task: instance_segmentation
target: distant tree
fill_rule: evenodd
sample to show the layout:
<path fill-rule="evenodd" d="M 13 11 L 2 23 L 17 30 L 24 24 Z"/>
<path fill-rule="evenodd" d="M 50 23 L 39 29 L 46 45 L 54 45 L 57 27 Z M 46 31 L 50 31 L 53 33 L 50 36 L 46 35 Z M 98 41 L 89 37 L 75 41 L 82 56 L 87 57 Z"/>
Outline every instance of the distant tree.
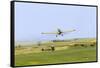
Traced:
<path fill-rule="evenodd" d="M 83 47 L 86 45 L 82 44 L 80 45 Z"/>
<path fill-rule="evenodd" d="M 74 46 L 78 46 L 78 44 L 74 44 Z"/>
<path fill-rule="evenodd" d="M 44 48 L 42 48 L 41 51 L 44 51 Z"/>
<path fill-rule="evenodd" d="M 92 46 L 94 46 L 94 44 L 89 45 Z"/>

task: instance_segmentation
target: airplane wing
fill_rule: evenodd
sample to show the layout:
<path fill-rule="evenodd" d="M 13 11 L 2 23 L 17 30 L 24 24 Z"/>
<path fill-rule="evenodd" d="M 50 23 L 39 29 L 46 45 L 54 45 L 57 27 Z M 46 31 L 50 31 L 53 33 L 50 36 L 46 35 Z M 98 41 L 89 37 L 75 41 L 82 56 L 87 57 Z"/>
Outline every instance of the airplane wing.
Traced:
<path fill-rule="evenodd" d="M 69 33 L 77 30 L 74 29 L 73 30 L 69 30 L 62 32 L 65 33 Z"/>
<path fill-rule="evenodd" d="M 47 33 L 43 32 L 40 34 L 59 34 L 56 32 L 45 32 Z"/>

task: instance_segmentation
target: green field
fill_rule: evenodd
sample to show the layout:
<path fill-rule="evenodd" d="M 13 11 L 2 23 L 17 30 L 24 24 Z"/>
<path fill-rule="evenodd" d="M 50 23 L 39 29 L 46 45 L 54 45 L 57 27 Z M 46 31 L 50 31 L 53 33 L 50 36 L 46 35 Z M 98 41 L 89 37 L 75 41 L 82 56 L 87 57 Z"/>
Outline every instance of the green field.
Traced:
<path fill-rule="evenodd" d="M 15 66 L 19 66 L 32 65 L 36 65 L 49 64 L 64 63 L 80 62 L 96 61 L 96 48 L 95 44 L 94 46 L 89 46 L 91 45 L 87 44 L 88 45 L 84 44 L 85 45 L 87 46 L 76 46 L 72 45 L 74 46 L 69 46 L 69 44 L 68 44 L 65 42 L 57 42 L 53 43 L 56 44 L 55 49 L 55 51 L 51 52 L 53 51 L 41 51 L 41 47 L 44 47 L 49 48 L 50 47 L 46 45 L 49 45 L 49 43 L 44 45 L 44 46 L 43 45 L 38 47 L 35 46 L 31 47 L 33 46 L 29 47 L 24 47 L 16 48 L 15 51 Z M 72 43 L 71 41 L 70 45 L 71 43 Z M 58 45 L 59 44 L 61 45 Z"/>

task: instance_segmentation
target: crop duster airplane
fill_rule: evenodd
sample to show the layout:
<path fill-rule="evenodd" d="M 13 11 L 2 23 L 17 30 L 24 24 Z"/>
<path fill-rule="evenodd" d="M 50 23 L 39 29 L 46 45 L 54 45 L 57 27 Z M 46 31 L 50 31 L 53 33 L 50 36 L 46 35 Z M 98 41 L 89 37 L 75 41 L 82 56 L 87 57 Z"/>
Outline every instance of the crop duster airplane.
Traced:
<path fill-rule="evenodd" d="M 57 38 L 59 35 L 63 36 L 63 34 L 69 33 L 77 30 L 74 29 L 72 30 L 63 31 L 59 29 L 57 29 L 57 32 L 44 32 L 46 33 L 42 32 L 41 34 L 55 34 Z"/>

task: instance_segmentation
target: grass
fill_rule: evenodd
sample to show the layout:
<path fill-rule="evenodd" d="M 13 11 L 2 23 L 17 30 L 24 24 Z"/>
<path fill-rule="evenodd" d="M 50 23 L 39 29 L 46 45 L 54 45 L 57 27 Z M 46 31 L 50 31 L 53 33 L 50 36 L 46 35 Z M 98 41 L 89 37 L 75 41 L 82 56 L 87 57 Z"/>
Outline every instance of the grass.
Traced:
<path fill-rule="evenodd" d="M 53 51 L 55 52 L 47 51 L 35 53 L 34 52 L 22 54 L 17 54 L 15 57 L 15 66 L 20 66 L 33 65 L 37 65 L 48 64 L 63 63 L 79 62 L 85 62 L 92 61 L 96 61 L 96 47 L 95 46 L 91 47 L 92 46 L 84 47 L 79 46 L 77 47 L 70 47 L 67 49 L 59 50 Z"/>

